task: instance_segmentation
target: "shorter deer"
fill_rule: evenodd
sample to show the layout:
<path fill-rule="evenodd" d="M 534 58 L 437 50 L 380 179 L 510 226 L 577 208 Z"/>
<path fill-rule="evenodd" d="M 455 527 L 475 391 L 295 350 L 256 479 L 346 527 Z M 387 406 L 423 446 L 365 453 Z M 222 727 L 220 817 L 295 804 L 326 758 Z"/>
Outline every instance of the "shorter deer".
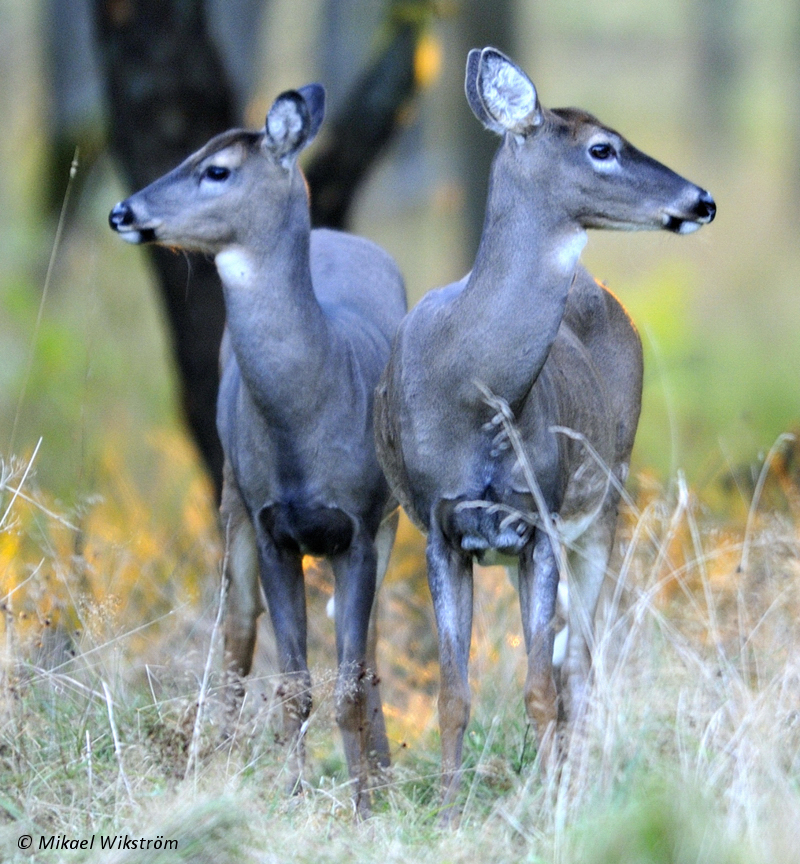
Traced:
<path fill-rule="evenodd" d="M 543 109 L 533 84 L 518 66 L 493 47 L 469 52 L 465 90 L 472 110 L 485 127 L 503 137 L 491 170 L 485 225 L 473 269 L 463 280 L 427 294 L 402 322 L 376 396 L 376 434 L 379 458 L 393 490 L 413 521 L 427 534 L 428 576 L 438 630 L 441 673 L 440 712 L 445 813 L 449 819 L 460 780 L 463 738 L 470 711 L 468 668 L 472 619 L 472 562 L 495 549 L 518 562 L 521 613 L 528 664 L 524 703 L 537 731 L 541 764 L 553 760 L 560 703 L 553 676 L 554 621 L 562 548 L 566 546 L 569 572 L 569 629 L 563 666 L 561 707 L 568 718 L 580 717 L 586 699 L 595 612 L 614 538 L 620 485 L 626 476 L 640 410 L 643 358 L 638 334 L 619 301 L 578 264 L 588 228 L 660 229 L 686 234 L 713 220 L 716 208 L 709 194 L 631 146 L 624 138 L 580 109 Z"/>
<path fill-rule="evenodd" d="M 221 518 L 228 545 L 228 605 L 225 646 L 233 671 L 243 676 L 250 671 L 261 604 L 259 573 L 275 633 L 280 667 L 284 723 L 291 745 L 289 789 L 298 790 L 303 768 L 303 732 L 312 706 L 306 652 L 306 610 L 302 558 L 306 554 L 328 558 L 335 577 L 335 623 L 338 669 L 336 711 L 359 812 L 368 809 L 368 762 L 388 764 L 389 756 L 375 665 L 374 597 L 387 565 L 397 523 L 397 510 L 376 459 L 372 423 L 373 391 L 388 357 L 391 341 L 406 308 L 403 280 L 391 257 L 369 241 L 344 233 L 310 229 L 308 192 L 296 159 L 317 133 L 324 114 L 324 90 L 313 84 L 277 97 L 260 132 L 234 130 L 221 134 L 164 177 L 115 206 L 110 215 L 110 226 L 131 243 L 151 242 L 213 255 L 223 286 L 228 322 L 222 345 L 217 422 L 225 456 Z"/>

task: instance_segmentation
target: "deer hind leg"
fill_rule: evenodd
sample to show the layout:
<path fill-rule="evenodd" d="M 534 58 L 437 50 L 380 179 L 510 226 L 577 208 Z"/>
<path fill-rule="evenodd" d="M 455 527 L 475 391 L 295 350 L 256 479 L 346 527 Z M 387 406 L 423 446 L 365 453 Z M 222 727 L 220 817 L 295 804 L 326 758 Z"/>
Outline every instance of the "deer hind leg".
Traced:
<path fill-rule="evenodd" d="M 594 619 L 600 594 L 606 574 L 615 532 L 616 518 L 616 503 L 607 505 L 592 525 L 577 539 L 575 547 L 569 554 L 570 583 L 569 588 L 569 633 L 561 675 L 564 706 L 568 721 L 574 725 L 582 721 L 586 709 L 591 677 L 592 654 L 594 647 Z"/>
<path fill-rule="evenodd" d="M 370 726 L 368 753 L 372 769 L 378 770 L 388 768 L 390 764 L 390 754 L 380 693 L 380 681 L 376 659 L 377 639 L 377 609 L 379 592 L 387 569 L 399 521 L 399 509 L 385 518 L 378 530 L 375 543 L 377 557 L 375 597 L 371 611 L 367 643 L 367 715 Z"/>
<path fill-rule="evenodd" d="M 311 681 L 307 663 L 307 629 L 305 591 L 301 555 L 297 550 L 278 547 L 267 532 L 258 532 L 261 578 L 274 631 L 280 671 L 280 682 L 276 694 L 282 704 L 284 729 L 289 749 L 287 768 L 289 777 L 287 787 L 290 794 L 300 792 L 305 757 L 304 740 L 305 726 L 312 708 Z"/>
<path fill-rule="evenodd" d="M 443 806 L 442 818 L 445 823 L 452 822 L 457 815 L 453 806 L 461 783 L 463 739 L 470 715 L 470 691 L 468 677 L 468 666 L 471 637 L 473 606 L 473 583 L 471 558 L 450 548 L 434 518 L 427 546 L 428 580 L 433 602 L 438 633 L 440 674 L 439 716 L 442 757 Z"/>
<path fill-rule="evenodd" d="M 527 713 L 536 730 L 540 765 L 544 773 L 556 769 L 559 759 L 558 738 L 559 701 L 553 671 L 554 628 L 559 577 L 556 552 L 547 533 L 537 529 L 534 536 L 534 542 L 528 545 L 520 556 L 519 567 L 519 590 L 522 624 L 528 660 L 528 667 L 524 693 Z"/>
<path fill-rule="evenodd" d="M 369 693 L 374 687 L 375 671 L 369 666 L 368 649 L 370 621 L 375 595 L 377 552 L 372 540 L 360 525 L 355 532 L 348 551 L 332 558 L 335 581 L 335 618 L 338 670 L 335 701 L 337 722 L 342 736 L 349 773 L 354 785 L 354 800 L 359 817 L 369 813 L 369 749 L 373 740 L 372 726 L 374 719 L 368 710 Z M 381 726 L 383 721 L 379 700 L 378 711 Z"/>
<path fill-rule="evenodd" d="M 226 575 L 227 583 L 226 614 L 224 627 L 226 664 L 229 670 L 239 679 L 250 673 L 256 640 L 257 620 L 264 608 L 258 574 L 258 553 L 255 532 L 249 515 L 238 491 L 227 461 L 224 468 L 222 498 L 220 507 L 221 525 L 226 546 Z M 240 680 L 236 685 L 237 695 L 244 695 Z"/>

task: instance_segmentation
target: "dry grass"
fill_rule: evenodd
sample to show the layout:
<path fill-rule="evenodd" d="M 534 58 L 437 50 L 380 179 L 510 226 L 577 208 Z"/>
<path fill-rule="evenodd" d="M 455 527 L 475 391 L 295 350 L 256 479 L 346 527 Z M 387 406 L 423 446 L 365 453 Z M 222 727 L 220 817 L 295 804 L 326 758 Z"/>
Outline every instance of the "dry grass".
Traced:
<path fill-rule="evenodd" d="M 424 589 L 420 538 L 404 524 L 382 598 L 380 658 L 395 767 L 375 792 L 375 815 L 364 825 L 355 824 L 332 713 L 331 626 L 322 612 L 330 583 L 323 570 L 311 567 L 309 588 L 314 709 L 309 726 L 307 784 L 303 796 L 287 801 L 282 792 L 284 759 L 269 632 L 263 631 L 254 676 L 231 738 L 220 735 L 225 716 L 214 627 L 218 601 L 220 549 L 214 535 L 214 518 L 191 474 L 172 528 L 148 517 L 146 504 L 121 479 L 100 499 L 64 516 L 25 476 L 26 463 L 2 467 L 0 542 L 5 620 L 0 695 L 0 858 L 10 861 L 357 861 L 750 862 L 794 862 L 800 838 L 800 585 L 797 522 L 768 487 L 769 508 L 725 522 L 710 516 L 680 481 L 673 495 L 640 478 L 636 507 L 625 513 L 614 572 L 599 616 L 593 697 L 586 721 L 574 734 L 561 778 L 541 781 L 522 702 L 524 667 L 517 599 L 502 569 L 478 573 L 473 654 L 473 718 L 468 733 L 461 827 L 446 833 L 437 828 L 436 654 L 432 615 Z M 178 850 L 39 850 L 40 838 L 126 835 L 178 840 Z M 170 466 L 182 465 L 170 440 L 159 443 Z M 17 847 L 24 833 L 34 838 L 30 852 Z"/>
<path fill-rule="evenodd" d="M 43 319 L 38 291 L 50 253 L 39 251 L 29 207 L 41 184 L 41 82 L 28 55 L 35 13 L 25 11 L 22 29 L 13 15 L 4 48 L 16 73 L 6 127 L 15 169 L 3 213 L 5 244 L 2 401 L 7 416 L 24 407 L 16 441 L 46 436 L 37 464 L 72 503 L 69 509 L 35 487 L 35 459 L 0 464 L 0 593 L 4 622 L 0 653 L 0 861 L 169 861 L 450 862 L 795 862 L 800 844 L 800 740 L 798 552 L 800 449 L 775 454 L 758 507 L 749 508 L 760 479 L 734 473 L 724 520 L 705 510 L 714 496 L 662 489 L 646 477 L 637 478 L 637 511 L 628 511 L 598 628 L 593 701 L 558 782 L 541 782 L 521 697 L 524 664 L 517 600 L 502 570 L 485 571 L 478 577 L 472 663 L 473 718 L 468 731 L 461 828 L 444 834 L 437 829 L 436 643 L 418 536 L 404 525 L 382 597 L 380 663 L 395 767 L 375 796 L 375 816 L 364 825 L 353 824 L 344 766 L 333 723 L 332 627 L 322 612 L 331 582 L 315 568 L 308 581 L 315 706 L 308 732 L 309 765 L 304 796 L 287 801 L 282 792 L 284 762 L 270 633 L 262 626 L 256 666 L 233 737 L 223 740 L 218 651 L 212 650 L 222 552 L 204 486 L 178 434 L 148 431 L 174 422 L 155 305 L 141 267 L 105 228 L 106 213 L 121 193 L 95 174 L 66 248 Z M 653 353 L 638 451 L 644 462 L 686 464 L 707 475 L 719 469 L 716 445 L 732 464 L 797 409 L 786 388 L 786 370 L 795 368 L 796 246 L 787 209 L 784 113 L 775 86 L 794 79 L 774 73 L 795 54 L 761 28 L 748 29 L 754 65 L 733 135 L 711 149 L 725 160 L 713 166 L 679 129 L 699 130 L 691 108 L 691 57 L 647 24 L 642 31 L 664 48 L 643 65 L 636 38 L 617 38 L 610 66 L 608 37 L 579 38 L 544 16 L 529 41 L 546 90 L 590 106 L 627 92 L 635 100 L 613 109 L 638 115 L 639 136 L 681 149 L 682 164 L 705 164 L 714 188 L 726 189 L 728 227 L 669 254 L 662 238 L 593 240 L 593 269 L 626 297 Z M 385 189 L 376 187 L 382 209 L 362 210 L 363 229 L 398 256 L 414 295 L 460 274 L 458 207 L 387 209 Z M 39 838 L 126 834 L 180 841 L 178 850 L 38 851 Z M 668 96 L 667 111 L 652 106 L 655 91 Z M 753 199 L 764 205 L 756 226 L 751 217 Z M 24 833 L 33 836 L 32 851 L 17 846 Z M 738 484 L 743 504 L 730 504 Z"/>

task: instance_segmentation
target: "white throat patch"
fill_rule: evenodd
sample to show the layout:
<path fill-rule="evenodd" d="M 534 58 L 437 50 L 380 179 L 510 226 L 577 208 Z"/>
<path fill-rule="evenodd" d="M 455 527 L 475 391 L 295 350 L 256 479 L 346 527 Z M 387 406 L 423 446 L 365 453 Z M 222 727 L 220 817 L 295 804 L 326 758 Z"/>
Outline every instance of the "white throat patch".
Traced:
<path fill-rule="evenodd" d="M 255 266 L 249 253 L 242 246 L 231 246 L 224 249 L 215 256 L 215 263 L 222 281 L 231 288 L 251 288 L 254 280 Z"/>
<path fill-rule="evenodd" d="M 587 242 L 588 237 L 586 231 L 582 230 L 572 234 L 555 246 L 554 253 L 554 263 L 558 268 L 566 273 L 570 272 L 574 269 L 583 250 Z"/>

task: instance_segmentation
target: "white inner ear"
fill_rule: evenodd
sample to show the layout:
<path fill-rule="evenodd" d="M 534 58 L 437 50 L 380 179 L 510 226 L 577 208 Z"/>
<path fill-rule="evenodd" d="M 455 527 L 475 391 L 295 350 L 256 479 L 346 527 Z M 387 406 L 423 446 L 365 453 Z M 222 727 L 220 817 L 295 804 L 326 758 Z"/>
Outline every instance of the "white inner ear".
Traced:
<path fill-rule="evenodd" d="M 487 58 L 483 61 L 487 67 L 486 72 L 481 76 L 482 98 L 487 108 L 494 117 L 508 127 L 514 126 L 530 117 L 534 117 L 537 107 L 537 95 L 532 83 L 511 64 L 495 58 Z"/>
<path fill-rule="evenodd" d="M 302 131 L 303 120 L 295 105 L 291 100 L 287 99 L 276 103 L 269 112 L 267 119 L 267 130 L 271 139 L 278 144 L 284 144 L 288 141 L 293 143 Z"/>

